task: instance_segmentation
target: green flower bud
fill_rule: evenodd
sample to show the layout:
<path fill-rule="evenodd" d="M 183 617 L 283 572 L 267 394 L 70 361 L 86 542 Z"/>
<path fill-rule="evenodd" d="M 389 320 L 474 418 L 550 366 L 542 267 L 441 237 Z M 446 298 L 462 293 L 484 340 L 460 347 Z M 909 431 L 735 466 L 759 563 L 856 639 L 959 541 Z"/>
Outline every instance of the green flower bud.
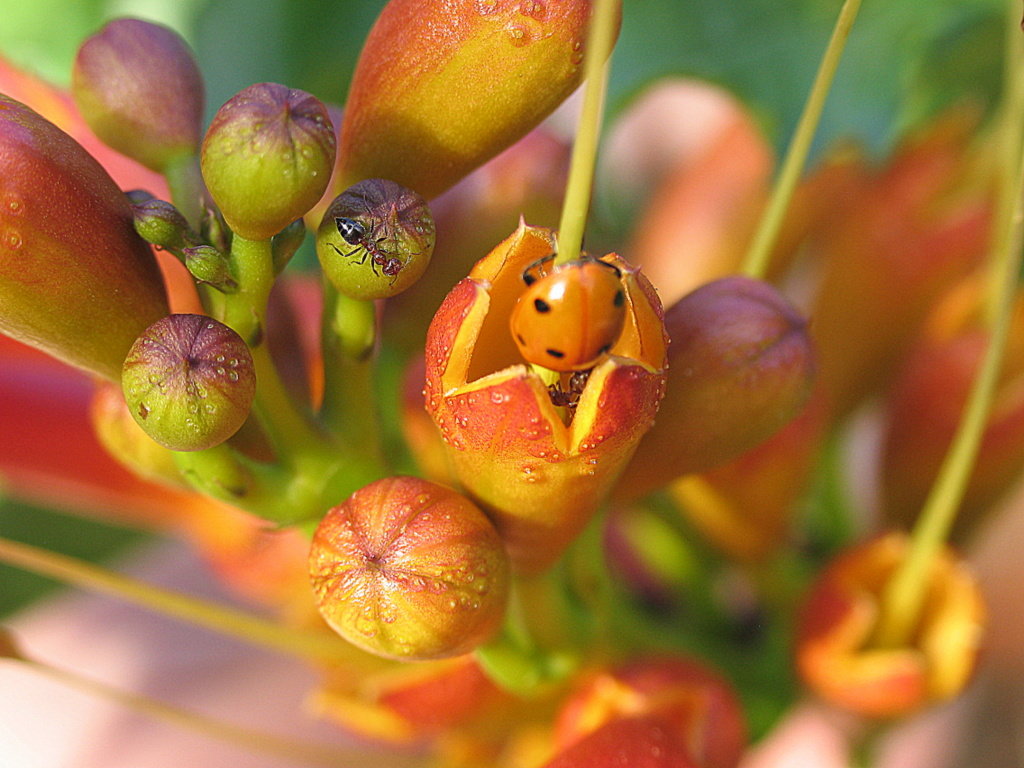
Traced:
<path fill-rule="evenodd" d="M 336 149 L 335 134 L 325 106 L 310 94 L 273 83 L 261 83 L 246 88 L 231 99 L 218 111 L 203 141 L 201 160 L 202 173 L 213 199 L 220 208 L 229 227 L 244 238 L 251 240 L 268 239 L 305 214 L 322 196 L 330 179 Z"/>
<path fill-rule="evenodd" d="M 133 204 L 134 228 L 141 237 L 148 242 L 178 255 L 183 248 L 196 245 L 200 242 L 199 237 L 191 228 L 185 218 L 172 203 L 152 197 L 143 202 Z"/>
<path fill-rule="evenodd" d="M 331 627 L 351 643 L 380 656 L 405 660 L 442 658 L 464 654 L 491 637 L 501 625 L 508 596 L 509 566 L 503 544 L 492 524 L 472 502 L 451 489 L 412 476 L 381 479 L 361 489 L 325 516 L 314 534 L 309 563 L 312 584 L 320 612 Z"/>
<path fill-rule="evenodd" d="M 224 293 L 235 293 L 238 289 L 238 284 L 233 275 L 227 257 L 215 248 L 208 245 L 197 246 L 184 248 L 182 252 L 185 265 L 194 278 L 201 283 L 207 284 Z"/>
<path fill-rule="evenodd" d="M 73 69 L 72 90 L 77 106 L 90 127 L 103 142 L 157 172 L 162 172 L 176 159 L 197 154 L 199 146 L 204 98 L 202 77 L 187 45 L 175 32 L 162 26 L 136 19 L 118 19 L 109 23 L 98 33 L 85 41 L 79 50 Z"/>
<path fill-rule="evenodd" d="M 363 300 L 387 298 L 406 290 L 420 278 L 429 264 L 435 241 L 435 226 L 426 202 L 414 192 L 386 179 L 368 179 L 352 186 L 336 198 L 327 209 L 317 234 L 317 254 L 325 274 L 338 291 L 352 298 Z"/>
<path fill-rule="evenodd" d="M 178 451 L 200 450 L 220 444 L 237 432 L 248 416 L 255 394 L 256 381 L 251 355 L 243 340 L 230 328 L 206 316 L 182 314 L 168 316 L 149 327 L 136 341 L 124 362 L 122 384 L 125 398 L 132 416 L 148 435 L 163 446 Z"/>
<path fill-rule="evenodd" d="M 0 95 L 0 331 L 69 363 L 118 381 L 124 357 L 135 338 L 149 325 L 169 312 L 162 279 L 150 247 L 133 230 L 131 204 L 103 168 L 72 138 L 21 103 Z"/>

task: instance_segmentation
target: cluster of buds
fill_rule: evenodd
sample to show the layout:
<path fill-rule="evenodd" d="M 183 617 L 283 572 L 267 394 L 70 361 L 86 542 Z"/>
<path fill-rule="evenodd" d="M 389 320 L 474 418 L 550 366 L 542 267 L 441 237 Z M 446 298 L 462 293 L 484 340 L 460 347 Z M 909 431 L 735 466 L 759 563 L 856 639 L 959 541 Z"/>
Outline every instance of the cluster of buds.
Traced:
<path fill-rule="evenodd" d="M 0 94 L 0 332 L 92 374 L 91 426 L 107 451 L 173 501 L 205 494 L 291 530 L 276 556 L 253 559 L 291 589 L 307 582 L 322 626 L 347 640 L 354 659 L 330 668 L 313 706 L 356 733 L 404 745 L 432 739 L 440 754 L 457 742 L 482 763 L 554 767 L 736 768 L 748 743 L 748 725 L 727 677 L 683 652 L 692 642 L 640 638 L 631 621 L 655 636 L 665 626 L 645 609 L 690 612 L 716 637 L 730 635 L 745 655 L 767 646 L 762 618 L 776 620 L 795 642 L 795 670 L 823 700 L 869 718 L 895 718 L 958 695 L 972 675 L 985 613 L 977 586 L 957 555 L 945 550 L 928 564 L 929 589 L 908 635 L 893 641 L 878 630 L 891 583 L 914 545 L 893 532 L 843 552 L 811 580 L 801 612 L 757 604 L 750 567 L 782 549 L 827 433 L 889 379 L 883 473 L 884 519 L 906 525 L 930 490 L 987 337 L 977 296 L 955 295 L 925 324 L 928 306 L 978 262 L 990 201 L 980 194 L 949 213 L 930 170 L 932 159 L 956 154 L 966 133 L 957 119 L 901 148 L 893 166 L 873 175 L 854 163 L 827 166 L 802 189 L 768 273 L 782 276 L 803 248 L 821 251 L 820 279 L 806 314 L 769 281 L 738 275 L 736 254 L 723 247 L 715 266 L 677 270 L 680 216 L 664 216 L 665 247 L 638 237 L 638 262 L 616 252 L 560 259 L 559 231 L 520 220 L 509 236 L 500 191 L 475 208 L 487 226 L 459 220 L 464 187 L 442 200 L 451 220 L 435 223 L 427 203 L 533 129 L 579 85 L 591 3 L 495 0 L 458 4 L 389 0 L 367 41 L 343 116 L 312 95 L 277 83 L 252 84 L 227 101 L 202 131 L 203 82 L 185 41 L 163 27 L 135 20 L 115 20 L 81 47 L 72 79 L 76 108 L 101 141 L 164 177 L 167 188 L 125 194 L 77 140 L 21 102 Z M 1024 462 L 1018 365 L 1005 369 L 984 450 L 992 460 L 972 478 L 962 535 L 1009 485 Z M 426 479 L 401 473 L 377 414 L 380 363 L 410 370 L 402 417 L 408 445 Z M 459 277 L 433 312 L 422 350 L 411 333 L 391 358 L 380 354 L 388 320 L 420 317 L 415 301 L 382 306 L 432 273 L 447 278 Z M 762 202 L 765 153 L 744 144 L 746 154 L 715 147 L 715 163 L 750 158 L 748 187 L 721 225 L 746 230 Z M 255 541 L 257 524 L 211 505 L 196 538 Z M 306 237 L 312 229 L 322 285 L 284 273 Z M 493 735 L 502 716 L 543 734 L 517 763 L 511 737 Z M 544 156 L 544 171 L 562 167 L 565 146 L 537 132 L 519 145 Z M 856 193 L 864 198 L 840 228 L 827 206 Z M 924 326 L 924 340 L 895 380 L 896 359 Z M 510 178 L 530 164 L 512 155 L 496 163 Z M 719 599 L 728 577 L 744 585 L 742 598 Z M 890 230 L 892 210 L 906 214 L 908 232 Z M 235 561 L 223 569 L 244 582 L 255 578 Z M 536 712 L 501 686 L 542 700 Z M 20 656 L 0 630 L 0 656 Z M 746 123 L 728 135 L 751 142 Z M 664 195 L 677 201 L 681 176 Z"/>

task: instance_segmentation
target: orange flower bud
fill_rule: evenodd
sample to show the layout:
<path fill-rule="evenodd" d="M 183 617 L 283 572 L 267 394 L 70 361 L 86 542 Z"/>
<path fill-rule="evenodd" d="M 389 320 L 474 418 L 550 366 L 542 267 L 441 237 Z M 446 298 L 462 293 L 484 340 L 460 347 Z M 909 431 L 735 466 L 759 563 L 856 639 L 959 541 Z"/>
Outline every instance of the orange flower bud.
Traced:
<path fill-rule="evenodd" d="M 384 8 L 363 47 L 346 104 L 334 184 L 335 193 L 364 178 L 389 178 L 430 200 L 472 170 L 527 133 L 559 105 L 579 84 L 590 3 L 586 0 L 529 0 L 467 0 L 425 4 L 417 0 L 392 0 Z"/>
<path fill-rule="evenodd" d="M 412 744 L 495 715 L 496 704 L 511 704 L 510 697 L 497 688 L 482 671 L 472 655 L 418 664 L 385 665 L 378 669 L 371 662 L 359 664 L 358 675 L 347 669 L 330 675 L 325 685 L 313 695 L 311 705 L 315 713 L 337 723 L 350 732 L 359 736 L 398 745 Z"/>
<path fill-rule="evenodd" d="M 646 434 L 619 484 L 619 495 L 641 496 L 682 475 L 706 470 L 735 458 L 769 437 L 795 416 L 808 398 L 814 371 L 814 353 L 805 320 L 772 286 L 739 275 L 711 282 L 684 297 L 666 312 L 665 323 L 671 340 L 666 393 L 654 427 Z"/>
<path fill-rule="evenodd" d="M 929 493 L 962 418 L 964 406 L 988 344 L 982 302 L 985 280 L 967 280 L 936 308 L 924 334 L 903 365 L 888 395 L 882 470 L 882 496 L 885 518 L 901 526 L 912 524 Z M 991 506 L 1019 479 L 1024 459 L 1024 298 L 1018 298 L 1010 332 L 1009 347 L 996 389 L 995 398 L 963 500 L 957 515 L 953 535 L 957 540 L 974 530 Z"/>
<path fill-rule="evenodd" d="M 746 729 L 741 706 L 729 683 L 703 664 L 686 658 L 665 656 L 635 660 L 592 678 L 570 698 L 561 711 L 556 726 L 556 739 L 562 750 L 619 718 L 656 716 L 662 720 L 682 742 L 696 765 L 706 768 L 735 768 L 746 746 Z"/>
<path fill-rule="evenodd" d="M 467 491 L 488 511 L 508 547 L 515 569 L 534 573 L 551 565 L 597 510 L 644 432 L 649 428 L 663 393 L 666 344 L 660 304 L 648 280 L 613 254 L 603 259 L 621 269 L 627 318 L 624 330 L 607 357 L 592 369 L 568 425 L 561 416 L 539 376 L 523 364 L 508 327 L 510 313 L 523 289 L 522 273 L 527 266 L 551 253 L 553 239 L 550 230 L 523 225 L 485 258 L 449 293 L 429 328 L 426 350 L 426 407 L 441 431 L 454 472 Z"/>
<path fill-rule="evenodd" d="M 169 312 L 162 280 L 149 246 L 133 231 L 131 205 L 100 165 L 73 139 L 27 107 L 0 94 L 0 177 L 5 181 L 0 198 L 0 288 L 0 331 L 74 365 L 118 381 L 122 362 L 133 341 L 146 327 Z"/>
<path fill-rule="evenodd" d="M 908 539 L 902 534 L 892 533 L 844 551 L 820 576 L 803 607 L 799 623 L 796 656 L 798 669 L 806 684 L 825 699 L 838 706 L 869 717 L 899 717 L 929 704 L 948 700 L 959 694 L 970 678 L 975 666 L 985 611 L 978 585 L 961 560 L 948 550 L 935 559 L 929 579 L 929 592 L 910 645 L 898 647 L 879 647 L 871 644 L 881 596 L 896 568 L 907 555 Z"/>
<path fill-rule="evenodd" d="M 417 478 L 395 477 L 377 481 L 361 489 L 325 516 L 315 532 L 308 565 L 320 612 L 331 627 L 355 645 L 374 654 L 397 659 L 445 658 L 469 652 L 496 632 L 502 622 L 508 591 L 508 563 L 502 544 L 489 520 L 468 500 L 453 490 Z"/>
<path fill-rule="evenodd" d="M 608 723 L 573 745 L 546 764 L 542 768 L 618 768 L 623 765 L 632 768 L 702 768 L 689 753 L 680 736 L 676 734 L 671 726 L 658 717 L 645 716 L 616 719 Z"/>
<path fill-rule="evenodd" d="M 958 113 L 938 122 L 900 147 L 888 164 L 865 182 L 861 192 L 815 241 L 824 267 L 821 284 L 809 315 L 814 318 L 813 328 L 820 355 L 820 375 L 838 416 L 844 415 L 888 380 L 936 299 L 980 262 L 986 253 L 991 205 L 984 186 L 977 183 L 977 158 L 966 151 L 966 145 L 976 137 L 975 122 Z"/>

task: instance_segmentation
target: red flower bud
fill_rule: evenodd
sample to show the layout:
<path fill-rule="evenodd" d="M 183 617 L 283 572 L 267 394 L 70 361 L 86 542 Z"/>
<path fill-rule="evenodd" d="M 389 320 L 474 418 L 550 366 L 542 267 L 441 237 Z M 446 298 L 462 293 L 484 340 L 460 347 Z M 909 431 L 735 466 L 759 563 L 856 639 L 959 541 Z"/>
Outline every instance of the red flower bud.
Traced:
<path fill-rule="evenodd" d="M 131 205 L 100 165 L 66 134 L 22 104 L 0 95 L 0 245 L 0 331 L 45 351 L 69 363 L 118 381 L 124 356 L 139 333 L 168 312 L 163 283 L 150 248 L 133 230 Z"/>
<path fill-rule="evenodd" d="M 553 403 L 546 384 L 522 362 L 509 329 L 509 316 L 524 287 L 522 273 L 530 264 L 551 253 L 553 237 L 549 231 L 524 225 L 480 262 L 447 296 L 429 329 L 426 350 L 426 403 L 446 443 L 451 464 L 461 484 L 483 505 L 503 536 L 516 569 L 536 572 L 551 565 L 586 524 L 606 496 L 639 439 L 651 424 L 663 392 L 666 343 L 659 302 L 647 280 L 613 254 L 602 259 L 620 270 L 626 310 L 626 326 L 606 357 L 591 370 L 568 425 Z"/>
<path fill-rule="evenodd" d="M 670 339 L 667 390 L 654 427 L 646 434 L 619 484 L 619 495 L 641 496 L 682 475 L 703 471 L 735 458 L 768 438 L 797 414 L 808 397 L 814 372 L 814 353 L 805 320 L 771 285 L 740 276 L 732 276 L 707 284 L 683 298 L 666 312 L 665 323 Z"/>

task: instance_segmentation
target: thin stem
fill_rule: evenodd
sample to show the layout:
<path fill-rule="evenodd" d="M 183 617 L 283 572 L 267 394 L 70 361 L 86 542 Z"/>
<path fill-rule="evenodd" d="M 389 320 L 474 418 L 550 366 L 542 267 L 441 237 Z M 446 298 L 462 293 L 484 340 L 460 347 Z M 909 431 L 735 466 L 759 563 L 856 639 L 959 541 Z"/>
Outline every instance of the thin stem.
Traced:
<path fill-rule="evenodd" d="M 122 705 L 130 710 L 237 746 L 257 754 L 272 755 L 295 764 L 319 766 L 334 768 L 338 766 L 362 764 L 374 757 L 358 751 L 325 745 L 318 745 L 246 728 L 179 707 L 139 694 L 127 692 L 69 670 L 55 667 L 36 660 L 21 658 L 19 662 L 40 673 L 82 692 Z"/>
<path fill-rule="evenodd" d="M 172 201 L 188 222 L 190 226 L 198 231 L 202 214 L 204 201 L 206 194 L 205 187 L 201 174 L 198 159 L 195 155 L 183 155 L 168 164 L 164 171 L 164 176 L 170 190 Z"/>
<path fill-rule="evenodd" d="M 767 271 L 769 259 L 797 183 L 802 173 L 846 41 L 860 7 L 860 0 L 845 0 L 839 15 L 793 137 L 789 146 L 766 209 L 744 260 L 743 273 L 755 279 L 762 279 Z"/>
<path fill-rule="evenodd" d="M 1003 111 L 1001 133 L 1004 177 L 999 185 L 999 198 L 993 224 L 991 265 L 990 304 L 994 309 L 989 342 L 954 439 L 913 531 L 909 554 L 891 578 L 883 596 L 880 617 L 875 636 L 876 645 L 894 647 L 907 643 L 916 625 L 928 590 L 930 569 L 948 536 L 972 472 L 993 400 L 1009 333 L 1022 258 L 1021 243 L 1022 194 L 1024 190 L 1024 124 L 1020 111 L 1007 109 Z M 1024 87 L 1024 54 L 1018 29 L 1019 3 L 1013 0 L 1011 16 L 1015 34 L 1008 38 L 1006 56 L 1012 60 L 1004 94 L 1003 105 L 1019 104 Z"/>
<path fill-rule="evenodd" d="M 151 585 L 65 555 L 51 552 L 29 545 L 0 538 L 0 561 L 89 591 L 119 598 L 134 604 L 250 643 L 317 663 L 332 662 L 353 658 L 353 648 L 333 634 L 300 630 L 283 626 L 250 614 Z"/>
<path fill-rule="evenodd" d="M 596 0 L 584 58 L 585 87 L 581 115 L 572 154 L 565 198 L 559 226 L 558 252 L 553 264 L 562 264 L 579 258 L 590 201 L 612 50 L 614 46 L 619 4 L 616 0 Z"/>

